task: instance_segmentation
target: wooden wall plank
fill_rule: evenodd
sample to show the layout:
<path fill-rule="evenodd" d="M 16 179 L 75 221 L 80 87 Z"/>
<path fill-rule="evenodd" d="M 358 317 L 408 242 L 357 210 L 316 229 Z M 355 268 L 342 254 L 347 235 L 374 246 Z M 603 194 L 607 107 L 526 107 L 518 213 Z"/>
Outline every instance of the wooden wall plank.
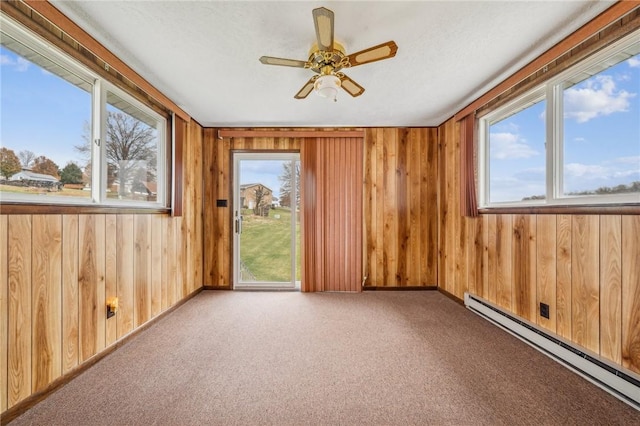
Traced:
<path fill-rule="evenodd" d="M 31 394 L 32 371 L 31 364 L 32 331 L 31 304 L 31 278 L 32 262 L 31 215 L 13 215 L 8 217 L 8 339 L 7 360 L 8 366 L 7 379 L 8 383 L 7 394 L 7 406 L 10 408 Z"/>
<path fill-rule="evenodd" d="M 117 215 L 105 215 L 105 297 L 107 301 L 110 298 L 118 296 L 117 281 L 118 276 L 117 263 L 118 254 L 117 253 L 118 246 L 117 235 Z M 118 312 L 115 316 L 105 320 L 105 338 L 107 347 L 118 340 L 117 329 L 117 318 Z"/>
<path fill-rule="evenodd" d="M 119 339 L 131 332 L 134 328 L 134 305 L 135 301 L 134 294 L 134 220 L 133 215 L 118 215 L 117 220 L 117 240 L 118 244 L 117 251 L 117 292 L 119 300 L 119 308 L 116 315 L 117 323 L 117 335 Z M 174 217 L 171 222 L 176 221 Z"/>
<path fill-rule="evenodd" d="M 166 218 L 163 222 L 164 237 L 163 238 L 163 247 L 165 255 L 163 272 L 162 293 L 162 309 L 164 310 L 173 305 L 173 294 L 172 290 L 176 279 L 175 250 L 174 235 L 173 226 L 175 221 L 170 218 Z"/>
<path fill-rule="evenodd" d="M 438 282 L 438 207 L 439 203 L 438 190 L 438 129 L 431 128 L 429 129 L 413 129 L 412 132 L 419 132 L 421 138 L 416 142 L 420 144 L 420 165 L 419 170 L 421 175 L 420 212 L 420 226 L 419 230 L 421 245 L 421 273 L 422 279 L 420 284 L 424 286 L 436 286 Z"/>
<path fill-rule="evenodd" d="M 8 367 L 7 363 L 8 333 L 8 238 L 8 221 L 6 215 L 0 215 L 0 412 L 4 412 L 7 408 Z"/>
<path fill-rule="evenodd" d="M 556 293 L 557 297 L 556 306 L 556 321 L 557 333 L 561 336 L 571 340 L 572 336 L 572 229 L 572 217 L 569 215 L 557 215 L 557 250 Z"/>
<path fill-rule="evenodd" d="M 215 214 L 209 211 L 213 209 L 219 210 L 222 207 L 217 207 L 215 203 L 217 199 L 217 185 L 216 138 L 216 129 L 207 128 L 203 130 L 203 193 L 204 201 L 208 207 L 203 213 L 203 284 L 207 286 L 214 286 L 215 278 L 215 266 L 217 262 L 215 235 Z"/>
<path fill-rule="evenodd" d="M 621 216 L 600 216 L 600 348 L 600 355 L 618 364 L 622 363 L 621 353 L 622 349 L 622 300 L 621 296 L 622 290 L 622 271 L 621 266 L 622 246 L 621 235 L 622 229 Z"/>
<path fill-rule="evenodd" d="M 622 362 L 623 366 L 635 372 L 640 374 L 640 261 L 640 227 L 640 216 L 622 216 Z"/>
<path fill-rule="evenodd" d="M 598 216 L 577 215 L 572 217 L 572 260 L 572 279 L 571 283 L 572 293 L 572 340 L 579 345 L 598 353 L 600 349 L 599 320 L 599 254 L 599 220 Z"/>
<path fill-rule="evenodd" d="M 513 221 L 512 216 L 508 214 L 497 215 L 496 226 L 496 283 L 497 289 L 496 296 L 498 305 L 510 311 L 513 309 L 513 286 L 512 263 L 512 243 Z"/>
<path fill-rule="evenodd" d="M 62 367 L 62 339 L 61 328 L 62 264 L 61 260 L 62 248 L 62 223 L 60 215 L 33 215 L 32 220 L 32 305 L 31 309 L 32 341 L 32 392 L 40 391 L 61 375 Z"/>
<path fill-rule="evenodd" d="M 527 215 L 514 215 L 513 218 L 512 263 L 513 279 L 513 306 L 516 313 L 520 316 L 532 322 L 536 322 L 536 282 L 537 262 L 535 216 Z"/>
<path fill-rule="evenodd" d="M 79 239 L 79 220 L 78 215 L 63 215 L 62 220 L 62 281 L 63 285 L 62 292 L 62 304 L 63 308 L 62 321 L 62 373 L 65 374 L 77 366 L 79 362 L 79 289 L 78 285 L 79 251 L 78 247 Z"/>
<path fill-rule="evenodd" d="M 487 218 L 488 237 L 487 238 L 487 262 L 488 294 L 488 300 L 497 305 L 498 271 L 498 262 L 496 248 L 497 250 L 497 215 L 489 215 Z"/>
<path fill-rule="evenodd" d="M 537 315 L 537 324 L 546 329 L 554 333 L 556 332 L 556 285 L 557 253 L 556 249 L 557 245 L 557 238 L 556 217 L 553 215 L 538 215 L 536 219 L 537 221 L 537 273 L 536 306 L 542 303 L 549 305 L 549 319 L 540 316 L 538 308 Z"/>
<path fill-rule="evenodd" d="M 151 219 L 149 215 L 134 215 L 134 222 L 134 305 L 134 329 L 148 321 L 151 317 Z M 177 220 L 184 221 L 184 216 Z"/>
<path fill-rule="evenodd" d="M 164 267 L 164 250 L 165 250 L 163 238 L 163 216 L 157 215 L 151 216 L 151 278 L 150 282 L 151 292 L 151 317 L 157 316 L 162 310 L 162 287 Z"/>

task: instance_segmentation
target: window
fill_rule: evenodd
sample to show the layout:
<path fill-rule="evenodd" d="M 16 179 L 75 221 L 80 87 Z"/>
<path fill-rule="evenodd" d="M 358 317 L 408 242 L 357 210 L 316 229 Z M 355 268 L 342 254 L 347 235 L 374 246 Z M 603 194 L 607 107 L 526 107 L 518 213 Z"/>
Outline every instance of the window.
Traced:
<path fill-rule="evenodd" d="M 479 181 L 481 207 L 493 207 L 523 205 L 544 205 L 640 203 L 640 43 L 636 33 L 598 53 L 508 104 L 479 119 L 480 130 Z"/>
<path fill-rule="evenodd" d="M 134 98 L 33 36 L 21 27 L 5 17 L 0 17 L 2 23 L 0 53 L 1 78 L 0 191 L 0 200 L 30 203 L 95 204 L 116 206 L 165 207 L 165 146 L 166 120 Z"/>

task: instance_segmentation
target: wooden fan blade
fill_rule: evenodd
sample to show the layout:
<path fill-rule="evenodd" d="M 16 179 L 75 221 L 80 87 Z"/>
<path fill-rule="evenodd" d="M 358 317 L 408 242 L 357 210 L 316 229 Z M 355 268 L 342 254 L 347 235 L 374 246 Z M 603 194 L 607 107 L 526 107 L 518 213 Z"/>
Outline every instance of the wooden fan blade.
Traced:
<path fill-rule="evenodd" d="M 323 7 L 312 10 L 318 46 L 319 50 L 324 51 L 333 51 L 334 35 L 334 13 L 330 10 Z"/>
<path fill-rule="evenodd" d="M 394 57 L 398 48 L 394 41 L 388 41 L 388 42 L 354 53 L 348 56 L 349 61 L 352 67 L 389 58 Z"/>
<path fill-rule="evenodd" d="M 340 73 L 341 87 L 351 95 L 351 96 L 356 97 L 361 95 L 365 90 L 365 89 L 353 80 L 344 74 Z"/>
<path fill-rule="evenodd" d="M 261 63 L 269 65 L 286 66 L 292 67 L 305 68 L 307 63 L 308 62 L 304 61 L 289 59 L 280 58 L 265 56 L 263 56 L 259 59 Z"/>
<path fill-rule="evenodd" d="M 318 76 L 314 76 L 306 83 L 294 97 L 296 99 L 303 99 L 307 97 L 311 92 L 314 88 L 314 83 Z"/>

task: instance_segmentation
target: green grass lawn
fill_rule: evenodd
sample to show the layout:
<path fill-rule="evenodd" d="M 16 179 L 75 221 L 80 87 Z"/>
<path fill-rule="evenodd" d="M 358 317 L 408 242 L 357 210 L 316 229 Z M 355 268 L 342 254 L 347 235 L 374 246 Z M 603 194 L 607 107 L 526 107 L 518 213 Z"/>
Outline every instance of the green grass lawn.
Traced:
<path fill-rule="evenodd" d="M 246 269 L 257 281 L 280 282 L 290 282 L 291 258 L 290 248 L 291 228 L 291 211 L 283 208 L 270 209 L 269 217 L 254 216 L 252 210 L 244 210 L 243 230 L 240 239 L 240 258 Z M 299 251 L 300 232 L 299 225 L 296 229 L 297 233 L 297 265 L 296 279 L 300 280 L 300 258 Z M 243 278 L 248 281 L 246 273 Z"/>

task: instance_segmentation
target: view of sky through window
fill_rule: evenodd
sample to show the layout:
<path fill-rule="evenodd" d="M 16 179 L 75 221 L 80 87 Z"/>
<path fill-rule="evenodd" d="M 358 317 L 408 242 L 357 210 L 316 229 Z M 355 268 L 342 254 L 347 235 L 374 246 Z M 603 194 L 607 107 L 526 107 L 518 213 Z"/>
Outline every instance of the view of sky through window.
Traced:
<path fill-rule="evenodd" d="M 636 55 L 563 90 L 563 188 L 565 195 L 583 195 L 599 191 L 606 192 L 609 188 L 613 191 L 622 185 L 628 187 L 640 181 L 640 55 Z M 545 101 L 541 101 L 490 126 L 490 202 L 518 201 L 528 198 L 544 199 L 545 193 Z"/>
<path fill-rule="evenodd" d="M 30 150 L 37 156 L 44 156 L 52 160 L 61 170 L 70 160 L 84 166 L 83 156 L 75 150 L 74 146 L 83 144 L 84 125 L 90 122 L 91 112 L 91 94 L 19 56 L 4 47 L 0 47 L 0 81 L 2 89 L 0 96 L 1 127 L 0 134 L 0 146 L 13 150 L 17 155 L 19 151 Z"/>

